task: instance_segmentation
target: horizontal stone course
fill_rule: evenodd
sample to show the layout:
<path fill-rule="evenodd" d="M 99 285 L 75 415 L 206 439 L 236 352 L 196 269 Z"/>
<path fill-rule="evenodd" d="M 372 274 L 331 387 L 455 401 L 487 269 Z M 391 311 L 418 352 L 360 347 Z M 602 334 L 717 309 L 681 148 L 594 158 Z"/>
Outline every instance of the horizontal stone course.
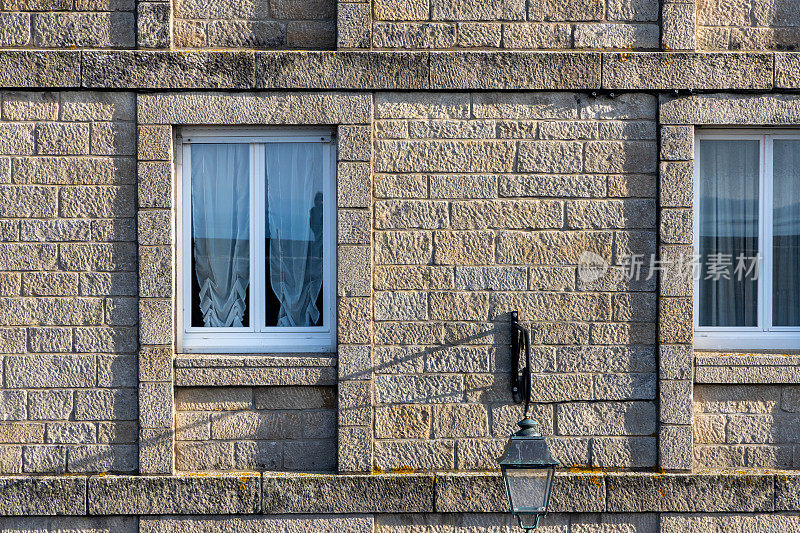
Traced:
<path fill-rule="evenodd" d="M 88 481 L 88 513 L 93 514 L 248 514 L 257 513 L 261 511 L 260 475 L 243 473 L 230 475 L 190 475 L 170 477 L 91 477 Z"/>
<path fill-rule="evenodd" d="M 0 498 L 16 504 L 4 507 L 4 515 L 163 514 L 251 514 L 260 512 L 262 500 L 264 512 L 271 514 L 341 513 L 508 512 L 501 477 L 495 474 L 381 475 L 363 476 L 341 475 L 276 475 L 241 473 L 220 475 L 64 477 L 8 477 L 0 479 Z M 744 513 L 800 510 L 796 495 L 797 475 L 791 472 L 714 472 L 697 474 L 614 473 L 594 471 L 556 474 L 551 504 L 552 512 L 619 512 L 623 513 L 662 512 Z M 164 491 L 173 496 L 165 502 Z M 257 489 L 263 482 L 263 496 Z M 211 495 L 213 502 L 201 500 Z"/>
<path fill-rule="evenodd" d="M 188 52 L 152 51 L 16 51 L 0 51 L 0 86 L 9 87 L 120 88 L 222 88 L 375 89 L 428 88 L 453 89 L 601 89 L 600 64 L 604 64 L 602 88 L 638 90 L 707 89 L 770 89 L 773 85 L 773 56 L 775 60 L 775 77 L 779 87 L 793 88 L 798 53 L 743 53 L 619 52 L 600 54 L 593 52 L 379 52 L 234 52 L 196 51 Z"/>

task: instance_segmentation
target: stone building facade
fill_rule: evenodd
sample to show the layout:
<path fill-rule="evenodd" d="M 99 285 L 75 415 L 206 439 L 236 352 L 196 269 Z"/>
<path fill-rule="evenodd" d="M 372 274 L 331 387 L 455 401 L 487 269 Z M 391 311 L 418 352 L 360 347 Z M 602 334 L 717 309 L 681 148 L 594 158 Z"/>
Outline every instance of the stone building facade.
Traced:
<path fill-rule="evenodd" d="M 800 134 L 800 4 L 793 0 L 226 0 L 0 0 L 0 490 L 2 531 L 341 531 L 370 533 L 515 531 L 495 462 L 523 411 L 511 397 L 510 315 L 515 310 L 532 337 L 532 409 L 562 470 L 556 475 L 551 514 L 541 527 L 552 532 L 792 531 L 800 528 L 800 346 L 708 349 L 695 331 L 698 290 L 690 272 L 674 266 L 698 247 L 698 136 L 710 131 L 767 136 Z M 332 147 L 331 254 L 335 343 L 323 351 L 187 350 L 182 339 L 185 307 L 184 154 L 187 137 L 198 130 L 240 135 L 319 131 Z M 647 258 L 631 277 L 631 257 Z M 603 270 L 586 273 L 587 257 Z"/>

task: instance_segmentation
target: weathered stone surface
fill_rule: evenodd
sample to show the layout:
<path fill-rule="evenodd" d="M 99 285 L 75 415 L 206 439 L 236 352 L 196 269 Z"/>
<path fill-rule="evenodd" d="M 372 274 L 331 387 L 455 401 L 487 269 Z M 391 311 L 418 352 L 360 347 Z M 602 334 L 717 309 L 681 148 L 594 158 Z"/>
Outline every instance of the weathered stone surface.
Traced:
<path fill-rule="evenodd" d="M 0 499 L 4 503 L 0 508 L 0 514 L 5 515 L 29 516 L 42 515 L 84 515 L 87 511 L 86 499 L 87 489 L 87 482 L 85 478 L 61 476 L 63 477 L 14 478 L 0 478 Z"/>
<path fill-rule="evenodd" d="M 655 405 L 650 402 L 599 402 L 597 403 L 575 403 L 559 405 L 557 411 L 557 424 L 560 434 L 567 435 L 650 435 L 656 430 Z"/>
<path fill-rule="evenodd" d="M 345 533 L 372 533 L 374 526 L 374 518 L 370 516 L 313 515 L 285 517 L 271 516 L 245 516 L 231 517 L 144 517 L 140 519 L 138 531 L 142 533 L 171 533 L 189 531 L 203 531 L 209 533 L 225 533 L 233 530 L 242 533 L 253 533 L 262 532 L 275 533 L 291 531 L 298 533 L 314 533 L 327 530 Z"/>
<path fill-rule="evenodd" d="M 658 452 L 658 443 L 656 438 L 648 437 L 595 437 L 592 441 L 592 449 L 593 465 L 602 468 L 647 468 L 657 464 Z"/>
<path fill-rule="evenodd" d="M 1 51 L 0 56 L 0 87 L 34 87 L 38 88 L 53 87 L 80 87 L 81 51 Z"/>
<path fill-rule="evenodd" d="M 6 372 L 6 387 L 17 388 L 78 387 L 92 387 L 96 384 L 95 358 L 91 356 L 65 355 L 22 355 L 5 358 Z"/>
<path fill-rule="evenodd" d="M 782 125 L 796 124 L 800 119 L 800 100 L 791 95 L 749 95 L 720 93 L 677 97 L 662 97 L 660 107 L 660 120 L 666 124 L 721 125 L 747 125 L 751 124 Z"/>
<path fill-rule="evenodd" d="M 575 38 L 575 48 L 610 49 L 637 49 L 657 48 L 659 43 L 660 29 L 656 24 L 644 24 L 628 25 L 616 23 L 596 23 L 576 26 Z"/>
<path fill-rule="evenodd" d="M 540 49 L 567 49 L 571 47 L 572 35 L 572 26 L 568 24 L 513 23 L 503 24 L 503 32 L 504 48 L 525 50 Z"/>
<path fill-rule="evenodd" d="M 115 51 L 83 52 L 81 74 L 83 87 L 144 88 L 249 88 L 253 86 L 254 78 L 254 57 L 252 53 L 243 51 L 217 52 L 179 52 Z"/>
<path fill-rule="evenodd" d="M 696 47 L 696 6 L 687 3 L 679 2 L 669 2 L 662 5 L 662 32 L 661 44 L 665 50 L 694 50 Z"/>
<path fill-rule="evenodd" d="M 608 497 L 607 510 L 611 512 L 656 512 L 664 510 L 683 512 L 756 512 L 771 511 L 773 507 L 773 476 L 755 473 L 746 475 L 724 474 L 696 474 L 692 475 L 664 474 L 659 476 L 631 473 L 609 473 L 605 475 Z"/>
<path fill-rule="evenodd" d="M 372 19 L 371 5 L 362 3 L 342 3 L 337 10 L 337 48 L 368 48 L 370 45 L 370 31 Z"/>
<path fill-rule="evenodd" d="M 259 513 L 261 509 L 259 474 L 246 473 L 244 474 L 191 476 L 119 476 L 91 477 L 88 481 L 88 513 L 93 514 L 237 514 Z"/>
<path fill-rule="evenodd" d="M 305 52 L 301 54 L 281 52 L 255 52 L 256 71 L 256 88 L 301 88 L 312 89 L 335 88 L 368 89 L 390 89 L 397 88 L 420 89 L 428 87 L 429 69 L 427 53 L 421 52 L 412 53 L 341 51 L 337 52 Z"/>
<path fill-rule="evenodd" d="M 436 512 L 508 512 L 508 505 L 502 478 L 497 475 L 475 474 L 443 474 L 436 477 Z M 551 499 L 551 511 L 556 512 L 570 511 L 575 512 L 597 512 L 605 510 L 605 486 L 603 477 L 595 474 L 561 474 L 555 477 Z"/>
<path fill-rule="evenodd" d="M 373 476 L 328 476 L 324 475 L 282 476 L 264 475 L 262 480 L 264 509 L 275 514 L 300 513 L 360 513 L 433 512 L 434 482 L 432 476 L 407 475 L 395 476 L 391 475 Z"/>
<path fill-rule="evenodd" d="M 363 124 L 369 122 L 372 111 L 369 95 L 357 93 L 317 93 L 247 93 L 243 94 L 205 93 L 140 95 L 138 99 L 138 118 L 141 122 L 157 124 L 292 124 Z"/>
<path fill-rule="evenodd" d="M 544 54 L 497 52 L 430 52 L 431 85 L 446 89 L 533 89 L 579 89 L 599 86 L 600 63 L 601 59 L 599 54 L 590 53 L 579 55 L 552 53 Z"/>
<path fill-rule="evenodd" d="M 695 53 L 621 52 L 603 54 L 603 88 L 612 89 L 771 89 L 773 85 L 773 62 L 771 54 L 699 54 Z"/>

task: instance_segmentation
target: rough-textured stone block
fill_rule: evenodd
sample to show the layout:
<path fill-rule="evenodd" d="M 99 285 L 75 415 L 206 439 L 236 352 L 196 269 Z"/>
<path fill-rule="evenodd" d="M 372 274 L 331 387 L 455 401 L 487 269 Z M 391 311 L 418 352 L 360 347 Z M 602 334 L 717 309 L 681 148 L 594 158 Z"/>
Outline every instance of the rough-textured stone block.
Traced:
<path fill-rule="evenodd" d="M 693 406 L 692 399 L 692 382 L 688 381 L 661 381 L 659 389 L 660 391 L 660 419 L 662 423 L 682 425 L 690 425 L 692 422 L 692 411 Z"/>
<path fill-rule="evenodd" d="M 135 166 L 133 160 L 129 158 L 85 157 L 66 158 L 62 157 L 39 157 L 35 158 L 14 158 L 12 162 L 12 171 L 15 183 L 26 184 L 53 184 L 76 185 L 84 184 L 92 185 L 130 184 L 135 183 Z"/>
<path fill-rule="evenodd" d="M 692 342 L 693 330 L 693 310 L 691 298 L 662 298 L 659 302 L 659 339 L 661 343 L 668 344 L 685 344 Z"/>
<path fill-rule="evenodd" d="M 172 248 L 167 246 L 161 246 L 157 247 L 140 247 L 139 252 L 139 294 L 141 298 L 162 297 L 168 297 L 172 295 Z"/>
<path fill-rule="evenodd" d="M 443 89 L 504 89 L 508 90 L 521 89 L 576 89 L 600 86 L 600 55 L 592 53 L 578 55 L 554 53 L 546 54 L 529 54 L 522 52 L 448 52 L 446 53 L 431 53 L 430 65 L 431 71 L 431 83 Z"/>
<path fill-rule="evenodd" d="M 605 475 L 608 493 L 607 510 L 611 512 L 640 512 L 644 511 L 657 512 L 665 509 L 681 512 L 758 512 L 771 511 L 773 507 L 773 484 L 771 475 L 755 474 L 745 476 L 733 474 L 698 474 L 690 475 L 668 474 L 657 476 L 646 474 L 625 473 L 617 474 Z"/>
<path fill-rule="evenodd" d="M 662 207 L 692 207 L 694 200 L 694 163 L 690 161 L 688 162 L 662 162 L 659 169 L 660 185 L 660 203 Z"/>
<path fill-rule="evenodd" d="M 499 512 L 504 513 L 508 512 L 508 505 L 502 479 L 499 475 L 463 474 L 446 474 L 437 476 L 435 505 L 437 512 Z M 573 511 L 596 512 L 605 510 L 605 486 L 603 477 L 595 474 L 563 474 L 556 476 L 554 482 L 550 510 L 554 512 Z"/>
<path fill-rule="evenodd" d="M 364 513 L 433 512 L 434 484 L 432 476 L 418 475 L 393 475 L 371 476 L 349 475 L 328 476 L 324 475 L 280 476 L 265 475 L 262 480 L 264 509 L 275 514 L 298 513 Z"/>
<path fill-rule="evenodd" d="M 143 382 L 139 384 L 139 422 L 141 428 L 172 428 L 174 416 L 173 409 L 173 386 L 171 382 L 162 383 L 148 382 Z"/>
<path fill-rule="evenodd" d="M 318 90 L 323 88 L 380 89 L 402 88 L 407 89 L 419 89 L 428 87 L 428 59 L 425 53 L 406 54 L 372 51 L 367 52 L 347 51 L 335 52 L 304 52 L 300 54 L 287 54 L 283 52 L 259 52 L 255 53 L 256 63 L 256 88 L 301 88 Z M 367 123 L 342 120 L 337 123 Z"/>
<path fill-rule="evenodd" d="M 342 161 L 369 161 L 371 157 L 371 128 L 368 126 L 338 126 L 337 153 L 337 157 Z"/>
<path fill-rule="evenodd" d="M 694 157 L 694 128 L 691 126 L 661 126 L 661 132 L 660 155 L 660 160 L 692 160 Z"/>
<path fill-rule="evenodd" d="M 62 355 L 20 355 L 22 356 L 5 357 L 6 386 L 12 388 L 81 387 L 93 387 L 96 383 L 96 364 L 94 356 Z"/>
<path fill-rule="evenodd" d="M 134 44 L 134 13 L 118 12 L 52 12 L 36 14 L 33 18 L 33 26 L 34 44 L 39 47 L 47 48 L 68 47 L 85 47 L 132 48 Z"/>
<path fill-rule="evenodd" d="M 483 405 L 467 405 L 449 404 L 437 406 L 433 409 L 434 414 L 433 437 L 439 438 L 488 437 L 488 413 Z"/>
<path fill-rule="evenodd" d="M 107 88 L 210 88 L 250 88 L 253 84 L 254 62 L 252 53 L 241 51 L 217 52 L 178 52 L 116 51 L 84 52 L 81 73 L 84 87 Z"/>
<path fill-rule="evenodd" d="M 800 121 L 800 102 L 797 98 L 787 95 L 746 95 L 745 94 L 709 94 L 678 97 L 662 97 L 660 107 L 660 120 L 665 124 L 726 125 L 750 125 L 754 124 L 775 125 L 791 125 Z"/>
<path fill-rule="evenodd" d="M 660 465 L 663 469 L 670 470 L 679 470 L 688 471 L 692 469 L 693 453 L 693 429 L 691 425 L 661 425 L 659 429 L 659 449 Z"/>
<path fill-rule="evenodd" d="M 0 514 L 19 516 L 54 515 L 84 515 L 87 511 L 86 501 L 87 487 L 86 478 L 61 476 L 61 477 L 15 478 L 0 478 L 0 493 L 5 504 L 0 508 Z"/>
<path fill-rule="evenodd" d="M 92 514 L 203 514 L 256 513 L 260 512 L 260 489 L 259 476 L 255 474 L 217 475 L 208 474 L 201 477 L 195 476 L 173 476 L 169 477 L 155 476 L 145 477 L 111 476 L 90 478 L 88 484 L 88 512 Z"/>
<path fill-rule="evenodd" d="M 478 0 L 463 0 L 455 2 L 444 0 L 431 0 L 431 20 L 460 21 L 488 21 L 511 20 L 525 20 L 525 3 L 520 0 L 492 0 L 484 3 Z"/>
<path fill-rule="evenodd" d="M 657 464 L 658 452 L 657 438 L 647 437 L 597 437 L 592 440 L 592 449 L 593 465 L 603 468 L 652 468 Z"/>
<path fill-rule="evenodd" d="M 696 47 L 696 10 L 694 4 L 686 2 L 665 2 L 662 6 L 662 15 L 661 44 L 665 50 L 694 50 Z"/>
<path fill-rule="evenodd" d="M 76 392 L 75 403 L 75 419 L 92 421 L 107 420 L 137 420 L 137 401 L 135 389 L 120 389 L 96 389 Z"/>
<path fill-rule="evenodd" d="M 454 375 L 436 376 L 387 376 L 376 376 L 375 388 L 378 402 L 383 403 L 428 403 L 435 400 L 436 403 L 452 403 L 461 402 L 463 398 L 463 380 L 461 376 Z"/>
<path fill-rule="evenodd" d="M 166 162 L 143 162 L 138 165 L 138 199 L 140 208 L 156 207 L 169 208 L 172 204 L 172 167 L 170 163 Z"/>
<path fill-rule="evenodd" d="M 658 48 L 660 32 L 658 25 L 652 24 L 640 24 L 595 23 L 577 25 L 574 37 L 575 43 L 575 48 L 606 49 L 649 49 Z"/>
<path fill-rule="evenodd" d="M 166 299 L 141 299 L 139 303 L 139 340 L 142 345 L 149 345 L 170 344 L 173 340 L 173 304 L 172 300 Z"/>
<path fill-rule="evenodd" d="M 372 114 L 371 98 L 363 93 L 296 93 L 275 92 L 267 93 L 228 94 L 224 93 L 183 93 L 148 95 L 139 95 L 138 117 L 141 122 L 157 124 L 273 124 L 365 124 L 369 122 Z"/>
<path fill-rule="evenodd" d="M 141 533 L 172 533 L 180 531 L 204 531 L 208 533 L 222 533 L 233 530 L 242 533 L 291 531 L 299 533 L 312 533 L 322 531 L 338 531 L 344 533 L 372 533 L 374 526 L 374 518 L 370 516 L 341 516 L 337 515 L 295 516 L 250 516 L 191 517 L 144 517 L 139 520 Z"/>
<path fill-rule="evenodd" d="M 651 435 L 656 429 L 655 406 L 652 402 L 601 402 L 599 403 L 575 403 L 559 405 L 557 411 L 557 425 L 561 435 Z"/>
<path fill-rule="evenodd" d="M 503 25 L 503 32 L 504 48 L 528 50 L 537 49 L 567 49 L 572 47 L 572 25 L 568 24 L 509 23 Z"/>
<path fill-rule="evenodd" d="M 139 48 L 170 48 L 171 5 L 169 3 L 149 2 L 137 2 L 137 43 Z"/>
<path fill-rule="evenodd" d="M 337 250 L 338 257 L 337 266 L 338 277 L 337 282 L 337 292 L 339 296 L 371 296 L 371 275 L 372 271 L 371 248 L 363 246 L 339 246 Z"/>
<path fill-rule="evenodd" d="M 9 92 L 3 94 L 2 111 L 3 120 L 19 121 L 38 120 L 47 120 L 54 121 L 58 119 L 59 99 L 59 95 L 51 92 Z"/>
<path fill-rule="evenodd" d="M 626 89 L 630 88 L 645 89 L 771 89 L 773 85 L 772 55 L 768 54 L 750 54 L 652 53 L 642 52 L 626 53 L 603 53 L 603 87 L 610 89 Z"/>
<path fill-rule="evenodd" d="M 337 14 L 337 43 L 339 48 L 369 48 L 371 39 L 370 30 L 372 24 L 371 5 L 367 3 L 342 3 L 338 5 Z"/>
<path fill-rule="evenodd" d="M 455 449 L 455 442 L 451 441 L 377 441 L 375 445 L 375 456 L 374 461 L 377 467 L 385 471 L 403 471 L 410 468 L 415 470 L 424 471 L 453 469 L 455 465 L 454 455 Z"/>
<path fill-rule="evenodd" d="M 171 159 L 172 145 L 172 128 L 168 125 L 153 126 L 145 125 L 140 125 L 138 129 L 138 158 L 141 160 L 152 160 L 167 161 Z"/>
<path fill-rule="evenodd" d="M 38 88 L 53 87 L 80 87 L 81 51 L 4 51 L 0 56 L 0 86 L 7 87 L 34 87 Z"/>
<path fill-rule="evenodd" d="M 430 436 L 431 414 L 429 406 L 419 405 L 395 405 L 376 408 L 376 438 L 401 439 L 426 439 Z"/>
<path fill-rule="evenodd" d="M 677 380 L 690 379 L 692 375 L 694 354 L 691 345 L 661 345 L 659 361 L 660 367 L 660 379 L 673 379 Z"/>

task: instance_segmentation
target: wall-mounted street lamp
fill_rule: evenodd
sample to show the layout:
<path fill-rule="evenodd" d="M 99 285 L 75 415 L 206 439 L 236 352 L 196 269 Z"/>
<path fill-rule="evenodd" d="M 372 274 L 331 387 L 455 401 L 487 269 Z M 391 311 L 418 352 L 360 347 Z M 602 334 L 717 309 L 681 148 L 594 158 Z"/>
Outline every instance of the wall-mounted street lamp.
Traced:
<path fill-rule="evenodd" d="M 524 402 L 524 418 L 517 424 L 521 429 L 510 437 L 503 455 L 499 460 L 511 512 L 516 517 L 521 528 L 528 531 L 536 528 L 541 517 L 547 514 L 554 477 L 554 472 L 559 463 L 552 458 L 548 445 L 539 430 L 539 423 L 529 416 L 531 384 L 530 342 L 530 332 L 518 323 L 518 312 L 512 312 L 512 334 L 511 345 L 513 366 L 511 384 L 514 401 L 518 404 Z M 525 354 L 525 366 L 521 371 L 519 364 L 523 349 Z"/>

